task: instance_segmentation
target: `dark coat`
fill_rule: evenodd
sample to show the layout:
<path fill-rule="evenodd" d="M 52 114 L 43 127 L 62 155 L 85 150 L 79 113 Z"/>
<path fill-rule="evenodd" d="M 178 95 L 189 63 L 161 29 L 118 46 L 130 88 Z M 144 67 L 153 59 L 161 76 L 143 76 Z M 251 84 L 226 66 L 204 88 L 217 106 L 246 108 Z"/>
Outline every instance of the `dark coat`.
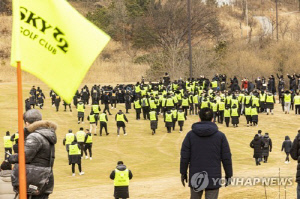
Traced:
<path fill-rule="evenodd" d="M 115 186 L 114 193 L 114 197 L 117 198 L 129 198 L 129 187 L 127 186 Z M 122 171 L 126 170 L 126 166 L 124 165 L 118 165 L 116 168 L 121 171 Z M 115 176 L 115 170 L 113 170 L 110 175 L 110 179 L 114 180 Z M 133 176 L 131 171 L 129 169 L 129 179 L 131 180 Z"/>
<path fill-rule="evenodd" d="M 298 134 L 295 138 L 293 142 L 292 147 L 290 152 L 291 156 L 295 161 L 296 159 L 298 163 L 297 165 L 296 182 L 300 183 L 300 133 L 298 133 Z"/>
<path fill-rule="evenodd" d="M 232 164 L 231 154 L 229 144 L 226 137 L 223 133 L 219 131 L 217 126 L 214 122 L 204 121 L 193 124 L 192 129 L 186 136 L 182 144 L 181 152 L 180 169 L 180 174 L 187 174 L 187 170 L 189 166 L 189 179 L 191 179 L 194 174 L 200 172 L 205 171 L 208 173 L 209 183 L 206 189 L 216 189 L 222 186 L 218 183 L 214 186 L 213 178 L 221 179 L 222 175 L 221 168 L 221 162 L 225 171 L 225 177 L 232 177 L 233 173 Z"/>
<path fill-rule="evenodd" d="M 263 143 L 262 138 L 261 139 L 257 133 L 252 141 L 251 140 L 250 147 L 254 149 L 254 153 L 253 158 L 261 158 L 262 156 L 262 150 L 264 145 L 264 141 Z"/>
<path fill-rule="evenodd" d="M 125 96 L 125 109 L 131 109 L 131 96 L 127 94 Z"/>
<path fill-rule="evenodd" d="M 290 151 L 292 147 L 292 142 L 289 137 L 290 136 L 285 136 L 285 141 L 283 142 L 281 151 L 283 151 L 283 149 L 286 153 L 290 153 Z"/>
<path fill-rule="evenodd" d="M 50 161 L 51 145 L 55 145 L 57 143 L 57 139 L 55 131 L 57 127 L 57 125 L 51 122 L 47 121 L 38 121 L 29 125 L 25 130 L 25 154 L 26 164 L 28 164 L 40 167 L 50 167 Z M 49 179 L 49 183 L 45 185 L 43 193 L 52 193 L 54 185 L 54 179 L 53 172 Z M 18 163 L 18 154 L 10 156 L 9 161 L 12 163 Z M 53 157 L 55 156 L 53 153 Z"/>
<path fill-rule="evenodd" d="M 269 156 L 269 150 L 271 153 L 272 147 L 272 141 L 269 137 L 268 135 L 264 135 L 264 137 L 262 139 L 264 143 L 264 145 L 262 153 L 263 156 Z"/>

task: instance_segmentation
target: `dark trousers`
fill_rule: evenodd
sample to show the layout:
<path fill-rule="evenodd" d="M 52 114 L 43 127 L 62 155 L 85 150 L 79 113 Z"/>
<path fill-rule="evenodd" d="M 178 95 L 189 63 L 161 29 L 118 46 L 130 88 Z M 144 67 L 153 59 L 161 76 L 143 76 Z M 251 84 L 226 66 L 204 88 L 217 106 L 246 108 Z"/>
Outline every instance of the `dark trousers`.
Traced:
<path fill-rule="evenodd" d="M 72 173 L 75 173 L 75 163 L 73 163 L 72 166 Z M 79 173 L 80 172 L 82 171 L 81 164 L 78 164 Z"/>
<path fill-rule="evenodd" d="M 289 161 L 289 157 L 290 153 L 288 152 L 286 152 L 286 161 Z"/>
<path fill-rule="evenodd" d="M 136 109 L 136 119 L 139 120 L 140 119 L 141 109 Z"/>
<path fill-rule="evenodd" d="M 300 105 L 295 105 L 295 114 L 300 114 Z"/>
<path fill-rule="evenodd" d="M 110 116 L 111 114 L 109 108 L 109 104 L 105 104 L 105 108 L 104 108 L 103 112 L 107 111 L 109 114 Z"/>
<path fill-rule="evenodd" d="M 194 114 L 198 115 L 196 114 L 198 114 L 199 105 L 198 104 L 194 104 Z"/>
<path fill-rule="evenodd" d="M 83 156 L 84 148 L 84 143 L 82 142 L 78 142 L 79 147 L 80 145 L 81 151 L 81 158 Z"/>
<path fill-rule="evenodd" d="M 175 129 L 175 127 L 177 120 L 174 119 L 173 122 L 173 132 Z"/>
<path fill-rule="evenodd" d="M 263 156 L 264 160 L 264 162 L 267 162 L 268 160 L 268 156 Z"/>
<path fill-rule="evenodd" d="M 70 111 L 72 111 L 71 106 L 71 104 L 67 105 L 64 105 L 65 109 L 64 111 L 66 111 L 68 105 Z"/>
<path fill-rule="evenodd" d="M 92 157 L 92 144 L 85 144 L 84 152 L 86 157 L 87 155 L 87 150 L 89 152 L 89 156 Z"/>
<path fill-rule="evenodd" d="M 171 127 L 167 127 L 167 132 L 170 133 L 171 133 Z"/>
<path fill-rule="evenodd" d="M 225 117 L 226 128 L 227 127 L 229 127 L 230 119 L 230 117 Z"/>
<path fill-rule="evenodd" d="M 179 127 L 180 127 L 180 131 L 184 130 L 183 129 L 184 121 L 178 121 Z"/>
<path fill-rule="evenodd" d="M 188 107 L 182 107 L 182 109 L 184 110 L 186 117 L 188 114 Z"/>
<path fill-rule="evenodd" d="M 117 129 L 117 133 L 119 136 L 120 130 L 120 128 L 124 128 L 123 129 L 124 134 L 126 134 L 126 130 L 125 127 L 119 127 L 118 125 Z"/>
<path fill-rule="evenodd" d="M 256 165 L 260 165 L 260 161 L 259 158 L 255 158 Z"/>
<path fill-rule="evenodd" d="M 56 110 L 58 113 L 59 109 L 59 106 L 60 105 L 56 106 Z"/>
<path fill-rule="evenodd" d="M 213 112 L 213 122 L 216 122 L 217 114 L 217 112 Z"/>
<path fill-rule="evenodd" d="M 105 129 L 105 133 L 108 134 L 107 129 L 107 123 L 105 122 L 100 122 L 100 136 L 102 136 L 102 129 L 104 128 Z"/>
<path fill-rule="evenodd" d="M 218 199 L 219 191 L 219 189 L 215 189 L 211 190 L 205 190 L 205 199 Z M 201 199 L 204 191 L 196 192 L 192 189 L 194 188 L 189 189 L 191 190 L 191 195 L 190 199 Z"/>
<path fill-rule="evenodd" d="M 78 117 L 78 122 L 82 121 L 83 122 L 84 121 L 84 117 Z"/>
<path fill-rule="evenodd" d="M 10 155 L 6 154 L 6 152 L 10 152 L 8 153 L 12 154 L 12 148 L 5 148 L 5 153 L 4 159 L 6 160 L 9 156 Z"/>
<path fill-rule="evenodd" d="M 194 105 L 192 104 L 190 104 L 190 115 L 194 114 Z"/>
<path fill-rule="evenodd" d="M 118 100 L 115 99 L 111 100 L 111 107 L 117 108 L 116 107 L 116 105 L 117 101 Z"/>
<path fill-rule="evenodd" d="M 252 123 L 252 119 L 251 115 L 246 115 L 247 124 L 251 123 L 250 124 Z"/>
<path fill-rule="evenodd" d="M 49 198 L 49 194 L 43 194 L 41 195 L 35 196 L 31 196 L 31 199 L 48 199 Z M 29 194 L 27 198 L 30 198 Z"/>
<path fill-rule="evenodd" d="M 146 121 L 146 119 L 150 119 L 149 114 L 149 107 L 142 107 L 143 113 L 143 117 Z"/>
<path fill-rule="evenodd" d="M 224 111 L 219 111 L 218 118 L 218 123 L 219 123 L 223 124 L 224 116 Z"/>

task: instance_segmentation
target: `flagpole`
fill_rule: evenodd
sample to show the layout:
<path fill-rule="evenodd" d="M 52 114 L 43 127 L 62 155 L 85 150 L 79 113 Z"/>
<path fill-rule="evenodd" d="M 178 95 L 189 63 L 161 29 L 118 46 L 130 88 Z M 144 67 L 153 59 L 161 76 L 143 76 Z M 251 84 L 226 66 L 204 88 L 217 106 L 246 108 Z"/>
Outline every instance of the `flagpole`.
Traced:
<path fill-rule="evenodd" d="M 19 193 L 20 199 L 27 199 L 27 191 L 26 174 L 25 161 L 24 138 L 23 119 L 23 108 L 22 89 L 22 79 L 21 66 L 21 62 L 17 60 L 17 80 L 18 100 L 18 128 L 19 136 L 18 147 L 19 151 L 18 155 L 19 161 Z"/>

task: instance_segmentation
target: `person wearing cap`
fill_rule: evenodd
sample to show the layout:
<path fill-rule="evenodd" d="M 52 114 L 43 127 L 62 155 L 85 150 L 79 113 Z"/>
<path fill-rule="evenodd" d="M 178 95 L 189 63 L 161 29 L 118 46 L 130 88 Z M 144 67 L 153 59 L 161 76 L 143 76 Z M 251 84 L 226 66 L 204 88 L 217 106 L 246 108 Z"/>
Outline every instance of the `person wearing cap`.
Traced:
<path fill-rule="evenodd" d="M 86 128 L 86 134 L 84 142 L 85 144 L 84 152 L 86 157 L 84 158 L 87 159 L 88 159 L 87 152 L 88 150 L 89 152 L 89 156 L 91 161 L 92 159 L 92 148 L 93 138 L 91 133 L 88 128 L 87 130 Z"/>
<path fill-rule="evenodd" d="M 128 124 L 128 120 L 126 116 L 122 111 L 123 110 L 118 110 L 120 111 L 116 114 L 115 119 L 116 123 L 117 121 L 117 135 L 119 136 L 121 126 L 123 129 L 124 135 L 127 135 L 125 127 L 126 127 L 125 124 L 125 120 Z"/>
<path fill-rule="evenodd" d="M 78 143 L 79 147 L 80 145 L 81 153 L 81 159 L 83 156 L 84 146 L 84 142 L 86 134 L 84 131 L 84 128 L 82 127 L 80 127 L 80 129 L 76 134 L 76 139 Z"/>
<path fill-rule="evenodd" d="M 77 164 L 78 165 L 79 175 L 84 175 L 84 172 L 82 172 L 81 159 L 82 156 L 81 155 L 82 148 L 81 147 L 76 141 L 75 139 L 69 146 L 69 165 L 72 165 L 72 176 L 75 176 L 75 164 Z"/>
<path fill-rule="evenodd" d="M 79 101 L 77 105 L 78 117 L 78 124 L 80 124 L 80 119 L 83 124 L 84 122 L 84 116 L 85 106 L 83 102 L 81 101 Z"/>
<path fill-rule="evenodd" d="M 66 150 L 69 155 L 69 146 L 73 141 L 77 141 L 77 139 L 75 135 L 73 133 L 71 129 L 69 129 L 67 134 L 66 134 L 64 139 L 63 140 L 63 145 L 67 146 L 66 147 Z"/>
<path fill-rule="evenodd" d="M 4 159 L 7 159 L 8 155 L 6 154 L 7 152 L 11 154 L 12 154 L 13 141 L 12 143 L 10 133 L 11 132 L 7 131 L 5 136 L 3 137 L 4 143 L 4 148 L 5 154 Z"/>
<path fill-rule="evenodd" d="M 111 172 L 110 177 L 111 180 L 114 180 L 114 195 L 115 199 L 124 199 L 129 198 L 129 181 L 132 179 L 133 175 L 131 171 L 132 170 L 126 169 L 128 168 L 124 165 L 123 161 L 119 161 L 118 160 L 116 169 Z"/>
<path fill-rule="evenodd" d="M 12 199 L 15 197 L 15 193 L 14 193 L 12 184 L 11 180 L 12 170 L 12 165 L 6 160 L 4 161 L 3 161 L 0 167 L 0 199 Z"/>

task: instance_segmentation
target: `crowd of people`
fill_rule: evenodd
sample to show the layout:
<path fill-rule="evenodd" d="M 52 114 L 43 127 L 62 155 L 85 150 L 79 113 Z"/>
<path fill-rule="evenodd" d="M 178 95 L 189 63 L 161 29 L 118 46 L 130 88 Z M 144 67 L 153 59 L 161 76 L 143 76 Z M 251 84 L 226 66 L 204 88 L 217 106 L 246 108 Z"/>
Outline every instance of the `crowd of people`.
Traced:
<path fill-rule="evenodd" d="M 258 125 L 259 114 L 274 115 L 275 96 L 277 95 L 283 111 L 286 115 L 290 113 L 290 109 L 295 110 L 296 115 L 300 115 L 300 75 L 287 75 L 290 81 L 289 85 L 285 85 L 283 76 L 277 75 L 279 82 L 276 90 L 275 76 L 271 75 L 268 79 L 258 77 L 253 83 L 246 78 L 241 79 L 241 86 L 236 76 L 227 81 L 227 76 L 217 74 L 210 80 L 204 76 L 194 79 L 172 81 L 166 73 L 162 80 L 158 82 L 150 82 L 146 84 L 144 79 L 134 85 L 117 85 L 116 87 L 95 85 L 90 90 L 86 84 L 80 91 L 77 91 L 73 99 L 73 104 L 77 111 L 77 124 L 84 124 L 85 117 L 91 126 L 88 130 L 82 127 L 74 134 L 71 128 L 62 142 L 66 147 L 68 161 L 72 171 L 72 176 L 75 176 L 75 166 L 78 165 L 79 175 L 84 175 L 81 162 L 83 158 L 92 160 L 92 153 L 93 135 L 98 135 L 97 128 L 99 122 L 99 135 L 102 136 L 103 128 L 108 137 L 108 121 L 111 114 L 110 109 L 117 109 L 118 104 L 125 103 L 125 111 L 119 110 L 114 117 L 117 128 L 117 136 L 120 136 L 120 131 L 122 127 L 123 135 L 127 135 L 125 123 L 129 121 L 126 115 L 132 107 L 135 111 L 135 120 L 145 119 L 150 121 L 150 131 L 152 135 L 156 135 L 160 117 L 163 122 L 167 133 L 173 132 L 178 124 L 180 134 L 183 130 L 184 122 L 192 115 L 199 115 L 201 121 L 198 125 L 194 124 L 192 128 L 199 133 L 198 138 L 209 136 L 217 136 L 228 145 L 226 138 L 223 133 L 219 134 L 215 124 L 223 125 L 229 127 L 231 123 L 234 128 L 238 127 L 241 115 L 245 117 L 247 127 Z M 32 190 L 31 198 L 35 198 L 36 191 L 40 191 L 40 198 L 47 198 L 53 189 L 53 177 L 52 168 L 54 160 L 54 146 L 57 141 L 55 131 L 57 127 L 54 123 L 43 121 L 41 113 L 35 108 L 43 109 L 45 96 L 40 87 L 33 86 L 30 91 L 30 97 L 25 100 L 25 111 L 24 117 L 25 125 L 25 146 L 26 158 L 31 166 L 51 168 L 48 172 L 48 185 L 37 186 L 37 190 Z M 0 177 L 13 172 L 11 164 L 18 163 L 18 132 L 11 136 L 9 130 L 4 137 L 5 160 L 1 166 Z M 128 198 L 128 187 L 132 174 L 120 160 L 115 169 L 109 177 L 115 181 L 115 198 Z M 263 137 L 260 130 L 250 144 L 254 151 L 254 157 L 257 166 L 262 162 L 267 163 L 269 154 L 272 150 L 272 141 L 267 132 Z M 227 158 L 223 164 L 226 174 L 226 178 L 232 177 L 232 169 L 231 156 L 229 147 L 221 145 L 220 150 L 226 154 Z M 190 155 L 187 155 L 186 148 L 182 152 L 182 182 L 187 181 L 187 164 L 191 164 Z M 292 143 L 287 135 L 281 149 L 287 153 L 285 163 L 290 163 L 289 156 L 292 151 Z M 52 106 L 59 112 L 61 98 L 52 89 L 50 95 Z M 63 101 L 64 111 L 72 111 L 72 105 Z M 211 128 L 212 132 L 205 132 L 207 126 Z M 13 184 L 14 192 L 19 188 Z M 194 136 L 187 133 L 187 137 Z M 198 195 L 192 192 L 196 198 Z M 216 195 L 218 192 L 210 192 Z"/>

